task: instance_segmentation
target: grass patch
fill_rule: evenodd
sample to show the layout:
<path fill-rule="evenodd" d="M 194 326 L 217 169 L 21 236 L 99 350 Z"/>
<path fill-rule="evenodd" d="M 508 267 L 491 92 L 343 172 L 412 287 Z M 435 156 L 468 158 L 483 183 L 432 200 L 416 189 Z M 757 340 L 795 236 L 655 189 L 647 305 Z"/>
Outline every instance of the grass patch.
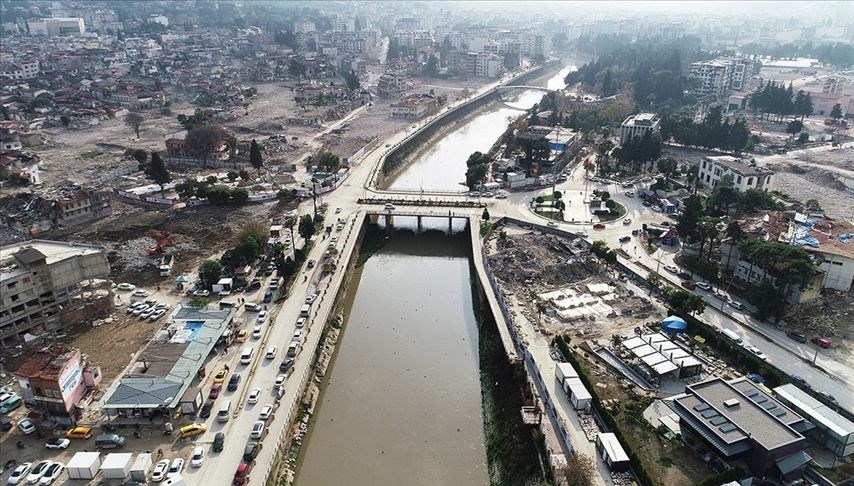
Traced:
<path fill-rule="evenodd" d="M 491 230 L 493 226 L 493 224 L 489 222 L 483 221 L 480 224 L 480 236 L 484 236 L 488 234 Z"/>
<path fill-rule="evenodd" d="M 87 151 L 80 153 L 80 157 L 84 159 L 93 159 L 99 156 L 104 154 L 105 153 L 97 150 L 89 150 L 91 151 Z"/>
<path fill-rule="evenodd" d="M 610 213 L 603 215 L 599 215 L 600 222 L 604 222 L 613 221 L 625 215 L 626 214 L 626 210 L 624 206 L 615 201 L 615 206 Z"/>

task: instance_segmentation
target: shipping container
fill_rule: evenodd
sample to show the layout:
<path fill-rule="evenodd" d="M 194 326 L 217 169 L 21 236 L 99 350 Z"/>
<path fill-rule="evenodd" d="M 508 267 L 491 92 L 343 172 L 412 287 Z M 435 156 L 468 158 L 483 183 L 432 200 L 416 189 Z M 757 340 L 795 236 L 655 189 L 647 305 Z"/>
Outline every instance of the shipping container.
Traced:
<path fill-rule="evenodd" d="M 66 467 L 70 479 L 93 479 L 97 474 L 101 466 L 100 453 L 96 452 L 77 452 L 68 463 Z"/>
<path fill-rule="evenodd" d="M 105 479 L 111 479 L 124 480 L 129 475 L 133 461 L 133 453 L 110 453 L 105 458 L 100 468 L 102 474 Z"/>

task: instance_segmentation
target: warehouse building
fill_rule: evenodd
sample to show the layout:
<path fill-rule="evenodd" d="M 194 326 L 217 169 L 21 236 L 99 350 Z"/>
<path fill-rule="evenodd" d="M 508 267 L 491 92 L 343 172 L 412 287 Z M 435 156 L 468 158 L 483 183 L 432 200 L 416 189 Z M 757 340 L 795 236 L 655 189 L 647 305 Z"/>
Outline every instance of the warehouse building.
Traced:
<path fill-rule="evenodd" d="M 839 414 L 792 384 L 787 384 L 777 387 L 773 390 L 779 400 L 810 421 L 815 427 L 808 434 L 839 457 L 846 457 L 854 453 L 854 423 Z"/>

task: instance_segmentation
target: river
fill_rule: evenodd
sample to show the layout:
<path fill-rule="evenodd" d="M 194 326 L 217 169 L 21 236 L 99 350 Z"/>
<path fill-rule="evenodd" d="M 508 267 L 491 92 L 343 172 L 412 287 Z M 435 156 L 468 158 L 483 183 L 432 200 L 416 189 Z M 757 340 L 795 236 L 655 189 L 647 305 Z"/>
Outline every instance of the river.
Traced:
<path fill-rule="evenodd" d="M 467 233 L 451 237 L 433 231 L 418 236 L 400 231 L 356 272 L 347 296 L 344 328 L 304 445 L 295 483 L 299 486 L 343 484 L 354 485 L 483 485 L 488 483 L 479 380 L 478 333 L 473 304 Z M 447 221 L 425 219 L 425 227 L 447 227 Z M 407 222 L 395 220 L 398 226 Z"/>
<path fill-rule="evenodd" d="M 509 122 L 541 100 L 544 93 L 536 90 L 525 90 L 506 94 L 504 103 L 493 103 L 485 105 L 482 112 L 468 119 L 424 150 L 397 175 L 389 187 L 392 190 L 421 190 L 463 192 L 468 190 L 463 183 L 465 179 L 466 161 L 469 155 L 476 151 L 486 152 L 490 148 L 507 128 Z M 564 77 L 576 66 L 564 68 L 545 82 L 545 86 L 551 89 L 560 89 L 565 87 Z"/>

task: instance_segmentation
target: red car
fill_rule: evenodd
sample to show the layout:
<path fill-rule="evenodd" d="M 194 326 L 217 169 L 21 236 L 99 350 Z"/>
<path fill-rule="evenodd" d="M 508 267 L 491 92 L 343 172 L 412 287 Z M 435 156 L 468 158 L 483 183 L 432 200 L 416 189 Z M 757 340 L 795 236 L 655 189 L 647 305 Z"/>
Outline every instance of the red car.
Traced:
<path fill-rule="evenodd" d="M 241 485 L 245 484 L 248 480 L 249 474 L 252 468 L 252 463 L 241 463 L 238 467 L 235 473 L 233 480 L 233 485 Z"/>
<path fill-rule="evenodd" d="M 208 396 L 209 399 L 216 399 L 219 395 L 222 388 L 222 383 L 214 383 L 211 387 L 211 389 Z"/>
<path fill-rule="evenodd" d="M 683 287 L 689 290 L 695 290 L 696 286 L 694 282 L 690 280 L 683 280 L 681 283 L 682 287 Z"/>
<path fill-rule="evenodd" d="M 831 344 L 832 344 L 830 340 L 826 338 L 822 338 L 819 336 L 815 336 L 810 339 L 812 343 L 817 345 L 822 348 L 827 349 L 831 348 Z"/>
<path fill-rule="evenodd" d="M 593 225 L 594 230 L 595 229 L 604 229 L 606 226 L 604 224 L 600 223 L 597 223 Z"/>

